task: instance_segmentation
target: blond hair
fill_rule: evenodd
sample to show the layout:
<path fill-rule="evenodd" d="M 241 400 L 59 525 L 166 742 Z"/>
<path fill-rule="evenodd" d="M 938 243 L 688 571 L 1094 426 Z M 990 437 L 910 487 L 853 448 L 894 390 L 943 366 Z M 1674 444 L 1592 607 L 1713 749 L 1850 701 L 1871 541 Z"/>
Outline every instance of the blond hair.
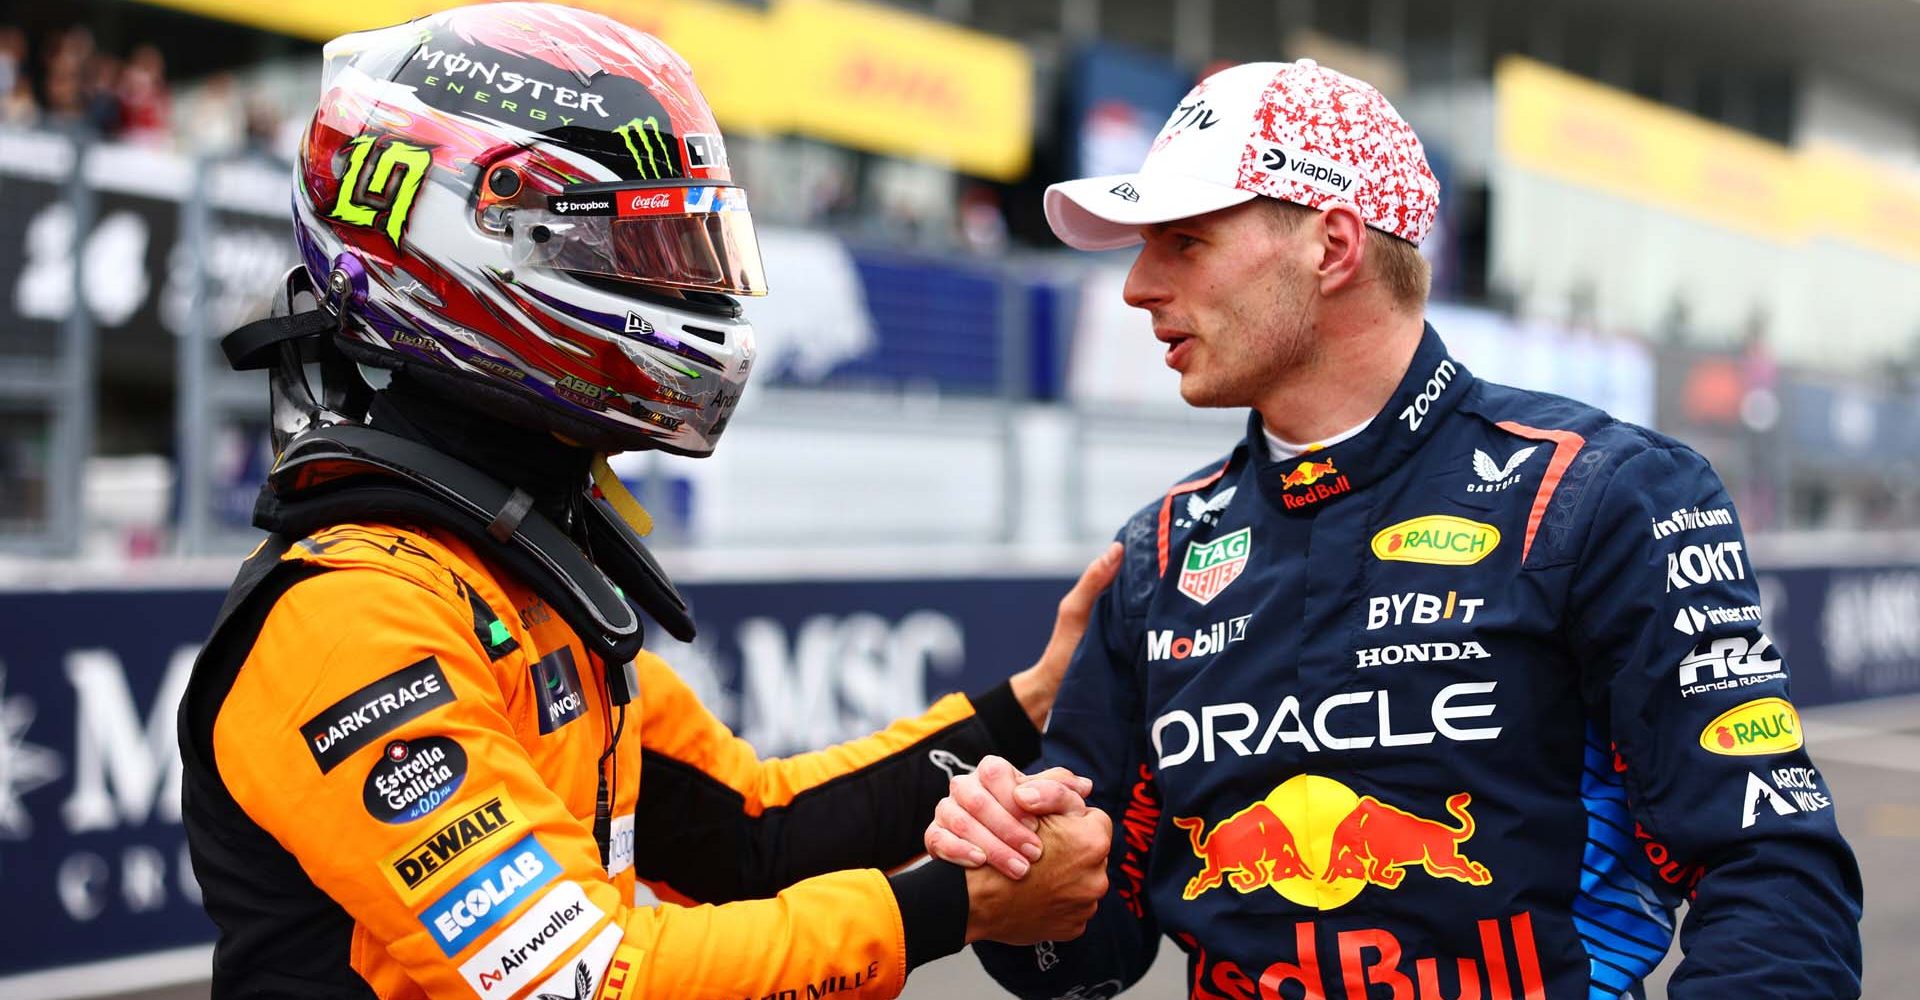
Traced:
<path fill-rule="evenodd" d="M 1368 265 L 1374 276 L 1383 283 L 1395 305 L 1407 310 L 1418 310 L 1426 304 L 1431 289 L 1431 267 L 1416 245 L 1392 234 L 1366 227 Z M 1320 210 L 1272 198 L 1261 198 L 1262 202 L 1269 206 L 1270 216 L 1287 232 L 1292 232 Z"/>

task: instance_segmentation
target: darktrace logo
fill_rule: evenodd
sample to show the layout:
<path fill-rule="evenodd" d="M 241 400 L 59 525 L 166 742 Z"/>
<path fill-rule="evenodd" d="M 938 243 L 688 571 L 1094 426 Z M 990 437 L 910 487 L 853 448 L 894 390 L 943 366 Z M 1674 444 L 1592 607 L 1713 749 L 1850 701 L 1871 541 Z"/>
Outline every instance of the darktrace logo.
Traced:
<path fill-rule="evenodd" d="M 448 737 L 428 736 L 410 740 L 393 740 L 387 744 L 383 758 L 370 771 L 363 787 L 363 803 L 370 816 L 388 824 L 405 824 L 423 817 L 450 799 L 464 781 L 468 763 L 467 755 L 459 743 Z"/>
<path fill-rule="evenodd" d="M 1132 203 L 1140 202 L 1140 196 L 1137 190 L 1129 183 L 1124 182 L 1111 189 L 1110 193 Z"/>
<path fill-rule="evenodd" d="M 539 729 L 541 735 L 547 735 L 580 717 L 584 712 L 585 704 L 580 680 L 570 646 L 561 646 L 530 666 L 531 679 L 535 689 Z"/>
<path fill-rule="evenodd" d="M 328 773 L 357 751 L 406 722 L 455 699 L 437 659 L 430 656 L 368 684 L 318 713 L 299 728 L 310 752 L 323 774 Z"/>

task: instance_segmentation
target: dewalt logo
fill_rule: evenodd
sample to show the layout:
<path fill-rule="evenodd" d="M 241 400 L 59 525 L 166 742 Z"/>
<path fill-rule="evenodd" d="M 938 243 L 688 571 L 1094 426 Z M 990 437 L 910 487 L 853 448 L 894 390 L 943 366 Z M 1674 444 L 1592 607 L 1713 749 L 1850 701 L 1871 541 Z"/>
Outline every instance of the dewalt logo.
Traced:
<path fill-rule="evenodd" d="M 1501 536 L 1499 530 L 1491 525 L 1450 515 L 1426 515 L 1401 522 L 1381 530 L 1372 537 L 1371 548 L 1376 558 L 1388 561 L 1402 561 L 1446 565 L 1471 565 L 1480 561 L 1498 546 Z"/>
<path fill-rule="evenodd" d="M 405 902 L 411 903 L 440 881 L 439 876 L 453 870 L 459 861 L 477 845 L 490 842 L 495 834 L 526 824 L 524 817 L 501 786 L 494 786 L 442 826 L 411 846 L 386 858 L 383 872 Z"/>

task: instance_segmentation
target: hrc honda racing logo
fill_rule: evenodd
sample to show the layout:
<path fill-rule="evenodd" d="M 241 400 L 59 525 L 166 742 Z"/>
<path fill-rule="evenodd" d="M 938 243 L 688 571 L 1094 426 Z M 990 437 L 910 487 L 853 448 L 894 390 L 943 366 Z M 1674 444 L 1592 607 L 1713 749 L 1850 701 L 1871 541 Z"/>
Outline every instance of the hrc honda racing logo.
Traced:
<path fill-rule="evenodd" d="M 1344 907 L 1369 887 L 1396 889 L 1410 876 L 1448 881 L 1475 888 L 1493 885 L 1496 876 L 1469 846 L 1477 831 L 1472 794 L 1462 790 L 1439 802 L 1397 804 L 1320 775 L 1304 774 L 1291 777 L 1264 797 L 1210 826 L 1204 817 L 1173 817 L 1173 825 L 1187 833 L 1199 868 L 1183 887 L 1182 899 L 1192 902 L 1229 889 L 1240 895 L 1270 891 L 1299 906 L 1322 911 Z M 1311 920 L 1294 924 L 1291 955 L 1277 955 L 1267 968 L 1246 973 L 1229 962 L 1210 963 L 1204 952 L 1197 952 L 1199 978 L 1214 982 L 1259 980 L 1263 995 L 1372 996 L 1374 986 L 1393 985 L 1396 996 L 1414 997 L 1411 971 L 1434 960 L 1406 957 L 1390 930 L 1342 929 L 1327 950 L 1340 956 L 1336 982 L 1328 982 L 1321 967 L 1318 928 Z M 1480 958 L 1458 959 L 1459 996 L 1545 996 L 1529 913 L 1521 912 L 1505 920 L 1514 942 L 1510 950 L 1501 940 L 1502 920 L 1479 920 Z M 1283 931 L 1266 939 L 1278 944 L 1289 937 Z M 1506 993 L 1506 984 L 1517 980 L 1521 992 Z M 1292 994 L 1282 989 L 1290 979 L 1299 986 Z"/>
<path fill-rule="evenodd" d="M 1232 619 L 1212 623 L 1198 629 L 1190 636 L 1167 629 L 1148 631 L 1146 638 L 1146 655 L 1150 662 L 1208 656 L 1221 651 L 1226 645 L 1240 641 L 1244 637 L 1251 615 L 1244 615 Z"/>
<path fill-rule="evenodd" d="M 1227 753 L 1240 757 L 1267 755 L 1279 743 L 1293 743 L 1308 753 L 1431 744 L 1437 737 L 1460 742 L 1496 740 L 1504 727 L 1463 725 L 1461 720 L 1484 719 L 1494 715 L 1498 707 L 1491 699 L 1498 681 L 1451 683 L 1436 693 L 1427 711 L 1427 729 L 1395 716 L 1388 691 L 1381 689 L 1338 692 L 1315 704 L 1303 705 L 1297 696 L 1287 695 L 1267 715 L 1247 701 L 1203 706 L 1196 713 L 1181 708 L 1156 717 L 1149 734 L 1162 773 L 1196 758 L 1208 764 Z"/>

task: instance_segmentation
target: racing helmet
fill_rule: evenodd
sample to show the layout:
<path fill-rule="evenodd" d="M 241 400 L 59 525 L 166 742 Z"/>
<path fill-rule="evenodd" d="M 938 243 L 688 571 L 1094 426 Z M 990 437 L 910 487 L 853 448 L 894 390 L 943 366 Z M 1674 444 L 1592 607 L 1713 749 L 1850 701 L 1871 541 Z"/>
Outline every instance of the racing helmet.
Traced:
<path fill-rule="evenodd" d="M 339 347 L 359 364 L 405 371 L 470 404 L 603 452 L 651 448 L 694 457 L 710 454 L 737 404 L 753 363 L 753 335 L 735 296 L 765 294 L 765 278 L 745 195 L 733 182 L 721 134 L 686 62 L 656 38 L 600 14 L 543 3 L 493 3 L 453 9 L 396 26 L 341 36 L 326 46 L 321 99 L 299 148 L 293 210 L 301 262 L 340 319 Z"/>

